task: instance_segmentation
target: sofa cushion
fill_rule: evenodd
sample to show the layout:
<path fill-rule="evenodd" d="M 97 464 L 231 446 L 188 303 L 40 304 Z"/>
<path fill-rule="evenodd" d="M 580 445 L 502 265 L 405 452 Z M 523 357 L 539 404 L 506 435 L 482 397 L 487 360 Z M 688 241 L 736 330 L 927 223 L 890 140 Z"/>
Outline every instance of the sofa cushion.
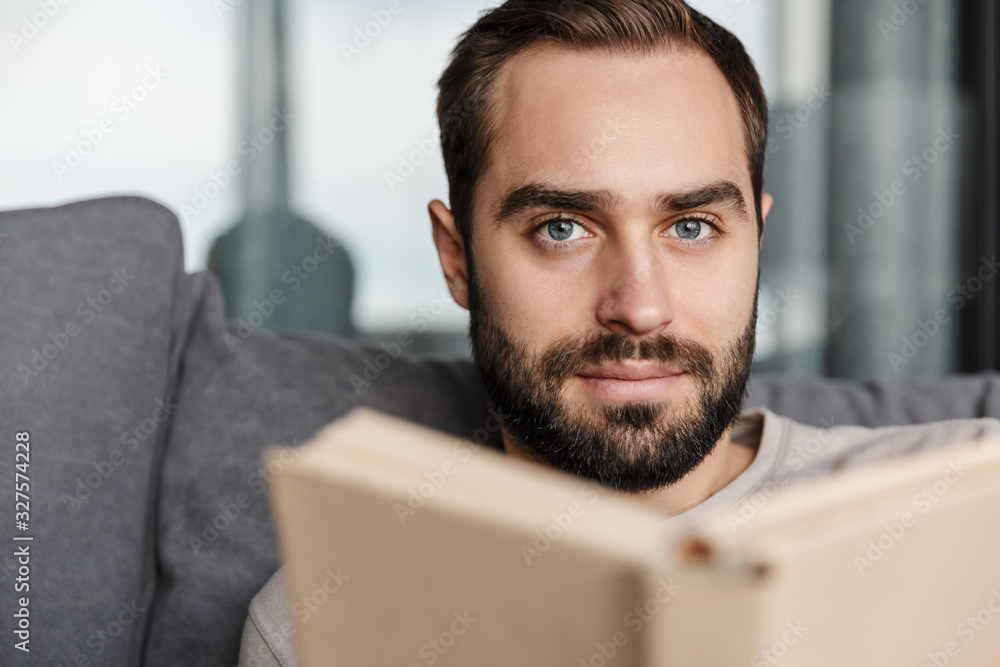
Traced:
<path fill-rule="evenodd" d="M 764 407 L 802 423 L 818 426 L 849 424 L 873 427 L 925 423 L 933 421 L 987 417 L 1000 418 L 1000 373 L 994 371 L 973 375 L 961 375 L 932 379 L 883 379 L 865 382 L 842 379 L 771 377 L 756 377 L 751 380 L 746 407 Z"/>
<path fill-rule="evenodd" d="M 114 198 L 48 208 L 0 213 L 0 421 L 3 444 L 0 460 L 0 539 L 4 543 L 0 556 L 0 665 L 136 664 L 154 583 L 150 498 L 154 471 L 170 411 L 171 382 L 182 342 L 171 335 L 175 327 L 174 296 L 183 278 L 180 233 L 174 216 L 160 206 L 139 198 Z M 15 433 L 29 433 L 29 518 L 26 531 L 14 526 L 15 486 Z M 21 597 L 28 598 L 30 655 L 16 649 L 13 639 Z M 24 547 L 29 551 L 26 576 L 13 553 Z M 31 541 L 12 541 L 13 536 L 31 536 Z"/>
<path fill-rule="evenodd" d="M 358 405 L 369 406 L 499 448 L 498 422 L 487 413 L 485 397 L 470 363 L 407 359 L 395 347 L 364 347 L 318 336 L 275 336 L 226 322 L 218 283 L 212 275 L 190 275 L 180 297 L 190 315 L 189 341 L 180 370 L 177 406 L 164 455 L 157 513 L 159 580 L 145 654 L 148 667 L 230 665 L 237 662 L 241 632 L 251 599 L 279 566 L 267 495 L 267 481 L 281 472 L 281 467 L 261 469 L 262 451 L 272 443 L 287 447 L 289 457 L 295 456 L 294 448 L 332 420 Z"/>

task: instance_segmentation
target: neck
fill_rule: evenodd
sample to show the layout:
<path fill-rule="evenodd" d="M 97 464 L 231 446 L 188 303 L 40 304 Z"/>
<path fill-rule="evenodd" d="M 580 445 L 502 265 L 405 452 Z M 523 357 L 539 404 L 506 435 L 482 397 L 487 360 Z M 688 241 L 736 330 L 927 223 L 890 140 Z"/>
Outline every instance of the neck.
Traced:
<path fill-rule="evenodd" d="M 669 517 L 676 515 L 700 504 L 722 489 L 731 482 L 750 465 L 756 453 L 753 448 L 734 442 L 730 428 L 720 439 L 711 453 L 697 467 L 676 483 L 656 489 L 632 495 L 638 501 Z M 525 448 L 504 429 L 503 436 L 505 452 L 510 457 L 537 463 L 527 452 Z"/>

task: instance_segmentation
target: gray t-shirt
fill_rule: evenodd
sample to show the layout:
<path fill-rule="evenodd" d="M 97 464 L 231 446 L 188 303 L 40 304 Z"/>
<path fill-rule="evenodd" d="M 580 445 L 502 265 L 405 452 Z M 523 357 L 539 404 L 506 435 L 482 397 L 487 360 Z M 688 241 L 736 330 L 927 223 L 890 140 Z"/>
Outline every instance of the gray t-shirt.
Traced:
<path fill-rule="evenodd" d="M 665 521 L 665 525 L 687 531 L 712 522 L 724 521 L 735 533 L 750 522 L 771 496 L 783 487 L 809 479 L 828 476 L 839 471 L 962 443 L 988 436 L 1000 436 L 1000 419 L 951 420 L 918 425 L 872 428 L 826 424 L 822 427 L 806 426 L 762 409 L 744 411 L 731 434 L 736 443 L 757 450 L 753 461 L 742 473 L 721 490 L 700 504 Z M 295 663 L 293 644 L 294 628 L 291 605 L 287 599 L 283 572 L 279 570 L 252 600 L 244 630 L 239 663 L 241 667 L 293 667 Z"/>

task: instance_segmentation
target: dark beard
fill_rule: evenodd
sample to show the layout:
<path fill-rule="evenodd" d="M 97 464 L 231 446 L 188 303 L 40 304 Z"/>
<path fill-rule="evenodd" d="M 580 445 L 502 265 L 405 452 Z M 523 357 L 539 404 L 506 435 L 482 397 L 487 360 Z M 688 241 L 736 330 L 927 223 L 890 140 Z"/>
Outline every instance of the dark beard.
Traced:
<path fill-rule="evenodd" d="M 757 303 L 755 295 L 753 313 L 742 335 L 715 356 L 701 344 L 669 335 L 641 339 L 608 331 L 564 338 L 550 345 L 537 360 L 532 359 L 526 345 L 513 339 L 501 328 L 481 297 L 470 267 L 469 284 L 470 330 L 474 359 L 494 405 L 505 418 L 505 430 L 515 438 L 529 457 L 555 468 L 623 492 L 638 493 L 674 484 L 698 466 L 714 449 L 718 441 L 739 416 L 745 396 L 754 352 Z M 630 402 L 609 405 L 600 410 L 574 409 L 561 402 L 563 386 L 575 374 L 594 364 L 620 362 L 628 359 L 661 361 L 688 372 L 700 383 L 696 405 L 682 406 L 651 402 Z"/>

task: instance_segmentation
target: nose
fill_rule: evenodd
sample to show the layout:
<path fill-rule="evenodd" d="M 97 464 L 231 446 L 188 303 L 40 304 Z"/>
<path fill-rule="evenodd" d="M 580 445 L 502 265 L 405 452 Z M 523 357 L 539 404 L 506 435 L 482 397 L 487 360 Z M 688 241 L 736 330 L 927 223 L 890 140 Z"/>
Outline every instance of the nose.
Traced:
<path fill-rule="evenodd" d="M 640 241 L 635 241 L 623 245 L 610 255 L 604 268 L 605 280 L 597 314 L 599 322 L 609 330 L 637 337 L 643 337 L 659 334 L 673 321 L 674 313 L 662 262 L 655 248 Z"/>

